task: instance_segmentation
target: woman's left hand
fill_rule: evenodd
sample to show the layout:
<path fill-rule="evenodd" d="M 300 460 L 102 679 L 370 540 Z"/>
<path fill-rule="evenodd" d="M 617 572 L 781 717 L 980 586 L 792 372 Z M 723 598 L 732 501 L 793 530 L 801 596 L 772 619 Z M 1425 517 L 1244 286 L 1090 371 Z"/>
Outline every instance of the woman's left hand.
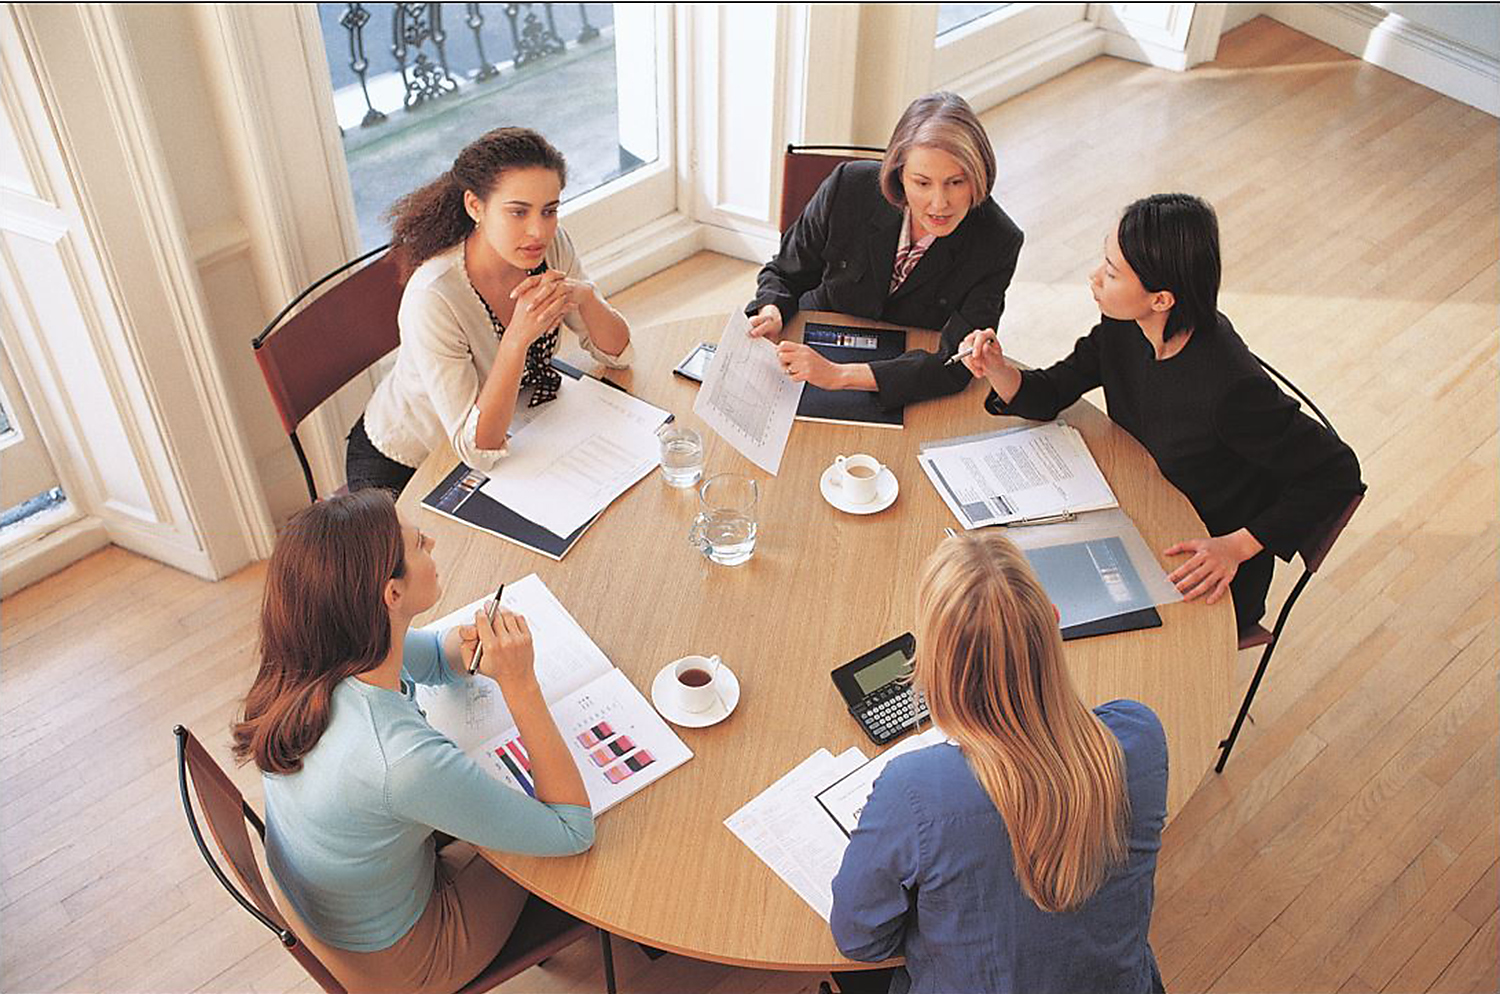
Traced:
<path fill-rule="evenodd" d="M 593 291 L 593 284 L 582 281 L 571 279 L 559 270 L 549 270 L 543 273 L 527 277 L 510 292 L 511 299 L 519 300 L 521 296 L 538 287 L 554 287 L 567 295 L 567 311 L 574 313 Z"/>
<path fill-rule="evenodd" d="M 1189 559 L 1167 576 L 1188 602 L 1206 594 L 1205 602 L 1211 605 L 1217 603 L 1228 590 L 1240 564 L 1260 552 L 1263 546 L 1244 528 L 1229 535 L 1179 542 L 1164 551 L 1167 556 L 1190 555 Z"/>
<path fill-rule="evenodd" d="M 784 372 L 794 381 L 805 382 L 824 389 L 838 389 L 840 367 L 810 347 L 796 342 L 781 342 L 776 345 L 778 360 Z"/>

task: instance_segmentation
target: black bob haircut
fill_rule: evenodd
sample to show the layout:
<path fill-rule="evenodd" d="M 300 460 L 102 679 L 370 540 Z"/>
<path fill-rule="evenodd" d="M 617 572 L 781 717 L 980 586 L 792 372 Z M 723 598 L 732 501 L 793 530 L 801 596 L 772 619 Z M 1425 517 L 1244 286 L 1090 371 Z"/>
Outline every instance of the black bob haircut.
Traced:
<path fill-rule="evenodd" d="M 1221 263 L 1217 217 L 1212 207 L 1200 198 L 1187 193 L 1156 194 L 1136 201 L 1125 209 L 1118 228 L 1118 241 L 1122 255 L 1148 292 L 1170 291 L 1176 299 L 1164 329 L 1164 341 L 1186 330 L 1209 332 L 1217 326 L 1217 300 L 1221 279 Z"/>

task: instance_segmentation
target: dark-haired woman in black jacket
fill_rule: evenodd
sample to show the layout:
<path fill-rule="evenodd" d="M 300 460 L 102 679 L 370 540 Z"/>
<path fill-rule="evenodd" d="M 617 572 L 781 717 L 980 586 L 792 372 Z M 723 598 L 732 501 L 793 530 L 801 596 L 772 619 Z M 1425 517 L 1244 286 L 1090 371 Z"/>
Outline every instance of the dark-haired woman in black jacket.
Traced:
<path fill-rule="evenodd" d="M 1020 370 L 1005 358 L 993 329 L 978 330 L 964 340 L 976 350 L 964 362 L 974 376 L 987 378 L 993 390 L 985 402 L 989 412 L 1048 421 L 1088 391 L 1102 385 L 1110 417 L 1137 438 L 1153 456 L 1164 476 L 1188 497 L 1212 537 L 1180 542 L 1163 551 L 1166 556 L 1189 556 L 1168 576 L 1188 601 L 1202 596 L 1211 605 L 1230 592 L 1241 632 L 1261 619 L 1276 555 L 1288 561 L 1314 531 L 1335 516 L 1363 486 L 1355 452 L 1280 390 L 1217 307 L 1221 265 L 1217 221 L 1208 203 L 1183 193 L 1148 197 L 1127 206 L 1117 229 L 1106 237 L 1103 261 L 1089 280 L 1103 319 L 1066 358 L 1044 370 Z"/>

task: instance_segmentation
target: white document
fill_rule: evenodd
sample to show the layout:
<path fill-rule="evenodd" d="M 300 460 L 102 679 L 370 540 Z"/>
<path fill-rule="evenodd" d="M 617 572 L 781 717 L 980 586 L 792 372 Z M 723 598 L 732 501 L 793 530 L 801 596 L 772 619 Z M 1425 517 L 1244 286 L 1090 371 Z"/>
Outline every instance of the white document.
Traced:
<path fill-rule="evenodd" d="M 481 488 L 483 493 L 560 537 L 567 537 L 659 465 L 659 444 L 655 431 L 667 419 L 668 413 L 589 376 L 576 380 L 564 374 L 557 398 L 530 414 L 508 439 L 509 455 L 498 464 Z"/>
<path fill-rule="evenodd" d="M 777 474 L 804 385 L 793 381 L 781 370 L 774 343 L 748 335 L 749 319 L 741 312 L 736 312 L 724 328 L 694 405 L 694 411 L 706 424 L 755 464 L 773 475 Z"/>
<path fill-rule="evenodd" d="M 505 586 L 501 603 L 506 608 L 525 617 L 531 629 L 538 681 L 544 697 L 550 704 L 614 668 L 611 662 L 535 573 Z M 418 685 L 416 698 L 433 727 L 444 733 L 466 752 L 515 723 L 495 682 L 488 677 L 477 673 L 469 679 L 443 685 Z M 441 630 L 460 624 L 472 624 L 475 612 L 483 609 L 493 595 L 489 594 L 425 626 L 428 630 Z"/>
<path fill-rule="evenodd" d="M 879 775 L 894 758 L 909 752 L 948 741 L 946 734 L 934 726 L 919 735 L 911 736 L 892 746 L 818 793 L 815 798 L 830 817 L 835 821 L 846 836 L 851 835 Z"/>
<path fill-rule="evenodd" d="M 919 457 L 919 462 L 950 509 L 966 529 L 999 524 L 1018 523 L 1068 512 L 1074 513 L 1117 507 L 1118 502 L 1077 430 L 1059 421 L 953 445 L 928 445 Z"/>
<path fill-rule="evenodd" d="M 597 816 L 686 762 L 693 754 L 619 669 L 613 669 L 553 703 L 549 707 L 582 777 L 593 813 Z M 528 752 L 513 725 L 468 752 L 493 775 L 513 788 L 535 797 Z"/>
<path fill-rule="evenodd" d="M 831 883 L 840 866 L 849 840 L 814 800 L 815 793 L 865 763 L 865 756 L 853 747 L 835 758 L 825 748 L 817 751 L 725 820 L 724 824 L 825 920 L 830 919 L 832 904 Z"/>

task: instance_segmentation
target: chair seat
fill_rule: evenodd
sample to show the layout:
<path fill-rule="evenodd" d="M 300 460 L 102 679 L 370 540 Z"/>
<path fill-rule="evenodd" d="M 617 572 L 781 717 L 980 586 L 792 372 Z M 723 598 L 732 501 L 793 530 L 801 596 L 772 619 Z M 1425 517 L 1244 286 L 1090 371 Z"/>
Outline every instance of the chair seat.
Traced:
<path fill-rule="evenodd" d="M 1238 635 L 1238 650 L 1241 651 L 1269 644 L 1274 639 L 1271 632 L 1258 624 L 1253 624 Z"/>
<path fill-rule="evenodd" d="M 510 936 L 493 961 L 473 980 L 460 989 L 456 994 L 479 994 L 551 957 L 573 943 L 593 935 L 594 927 L 533 895 L 528 898 Z"/>

